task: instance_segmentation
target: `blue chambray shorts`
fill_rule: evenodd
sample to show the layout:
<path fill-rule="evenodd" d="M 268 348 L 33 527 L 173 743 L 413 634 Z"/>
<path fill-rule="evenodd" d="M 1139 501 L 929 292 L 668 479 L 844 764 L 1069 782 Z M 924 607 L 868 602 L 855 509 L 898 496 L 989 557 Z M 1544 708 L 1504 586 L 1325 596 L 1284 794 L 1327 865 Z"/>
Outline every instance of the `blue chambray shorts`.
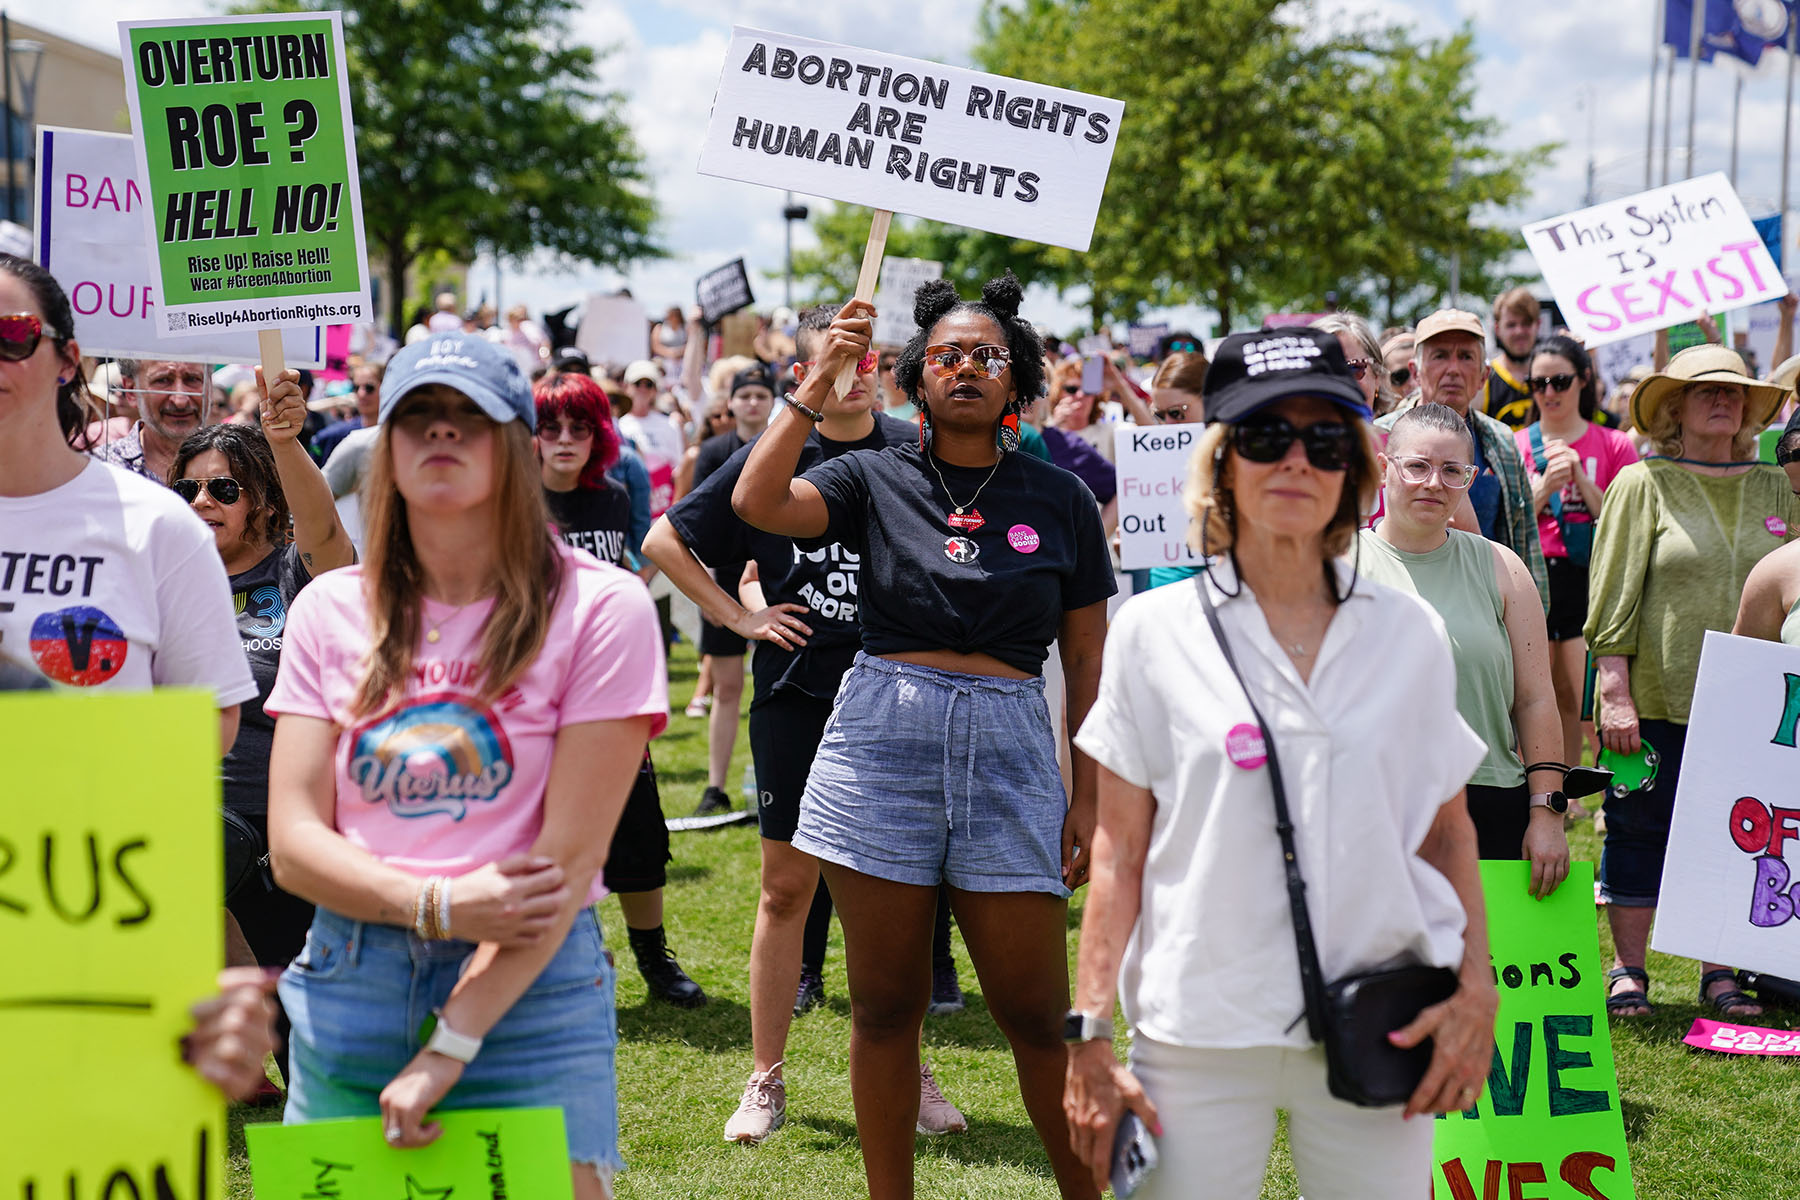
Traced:
<path fill-rule="evenodd" d="M 379 1116 L 378 1095 L 421 1048 L 417 1034 L 424 1019 L 447 999 L 476 945 L 462 940 L 424 941 L 397 927 L 361 922 L 319 908 L 303 949 L 280 979 L 279 996 L 291 1022 L 291 1081 L 284 1119 L 289 1125 L 336 1118 Z M 481 1050 L 442 1103 L 441 1109 L 555 1107 L 564 1111 L 571 1161 L 594 1165 L 605 1180 L 625 1166 L 619 1154 L 615 1064 L 615 975 L 591 907 L 581 910 L 561 948 L 530 987 L 485 1038 Z"/>
<path fill-rule="evenodd" d="M 956 673 L 859 654 L 839 690 L 801 801 L 794 849 L 874 877 L 919 886 L 949 885 L 973 892 L 1043 892 L 1066 898 L 1071 894 L 1061 880 L 1061 837 L 1067 806 L 1041 677 L 1017 680 Z"/>

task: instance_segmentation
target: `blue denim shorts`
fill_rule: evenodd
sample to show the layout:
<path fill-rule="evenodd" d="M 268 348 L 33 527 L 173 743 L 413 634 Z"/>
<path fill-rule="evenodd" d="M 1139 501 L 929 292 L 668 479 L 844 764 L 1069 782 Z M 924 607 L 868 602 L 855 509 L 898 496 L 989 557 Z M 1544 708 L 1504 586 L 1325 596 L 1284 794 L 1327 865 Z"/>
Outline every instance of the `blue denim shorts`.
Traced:
<path fill-rule="evenodd" d="M 1019 680 L 956 673 L 859 654 L 839 690 L 802 798 L 793 848 L 874 877 L 921 886 L 949 885 L 974 892 L 1044 892 L 1067 898 L 1061 875 L 1061 839 L 1068 803 L 1061 779 L 1042 677 Z"/>
<path fill-rule="evenodd" d="M 378 1094 L 420 1050 L 419 1029 L 426 1016 L 445 1002 L 476 945 L 465 941 L 424 941 L 397 927 L 355 921 L 319 907 L 302 951 L 280 978 L 279 996 L 291 1022 L 291 1081 L 284 1119 L 287 1124 L 379 1114 Z M 606 1180 L 625 1165 L 619 1154 L 616 1076 L 615 974 L 591 908 L 582 909 L 561 948 L 527 990 L 485 1038 L 481 1050 L 441 1105 L 441 1109 L 555 1107 L 564 1111 L 571 1161 L 594 1165 Z"/>

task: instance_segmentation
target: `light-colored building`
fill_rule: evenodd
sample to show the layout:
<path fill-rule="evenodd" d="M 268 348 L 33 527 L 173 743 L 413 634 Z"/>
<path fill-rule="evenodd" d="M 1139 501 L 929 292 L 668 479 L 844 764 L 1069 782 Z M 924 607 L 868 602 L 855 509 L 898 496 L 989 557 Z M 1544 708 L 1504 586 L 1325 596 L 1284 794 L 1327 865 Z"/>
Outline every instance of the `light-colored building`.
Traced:
<path fill-rule="evenodd" d="M 52 125 L 118 132 L 131 131 L 121 61 L 115 52 L 76 42 L 38 28 L 5 14 L 7 120 L 1 125 L 0 140 L 0 157 L 7 158 L 5 177 L 11 189 L 0 187 L 0 218 L 9 218 L 23 225 L 31 225 L 33 172 L 37 125 Z"/>

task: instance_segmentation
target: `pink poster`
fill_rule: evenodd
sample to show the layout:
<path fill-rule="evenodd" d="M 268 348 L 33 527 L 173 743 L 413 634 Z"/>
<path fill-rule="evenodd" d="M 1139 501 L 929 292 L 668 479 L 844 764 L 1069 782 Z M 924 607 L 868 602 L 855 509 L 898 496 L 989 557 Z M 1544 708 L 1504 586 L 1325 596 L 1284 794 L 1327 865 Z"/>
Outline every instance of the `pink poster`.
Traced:
<path fill-rule="evenodd" d="M 354 326 L 347 324 L 326 326 L 325 368 L 315 373 L 319 378 L 328 381 L 347 378 L 346 365 Z"/>
<path fill-rule="evenodd" d="M 1800 1031 L 1788 1031 L 1752 1026 L 1735 1025 L 1702 1018 L 1696 1020 L 1683 1040 L 1687 1044 L 1702 1049 L 1741 1054 L 1800 1056 Z"/>

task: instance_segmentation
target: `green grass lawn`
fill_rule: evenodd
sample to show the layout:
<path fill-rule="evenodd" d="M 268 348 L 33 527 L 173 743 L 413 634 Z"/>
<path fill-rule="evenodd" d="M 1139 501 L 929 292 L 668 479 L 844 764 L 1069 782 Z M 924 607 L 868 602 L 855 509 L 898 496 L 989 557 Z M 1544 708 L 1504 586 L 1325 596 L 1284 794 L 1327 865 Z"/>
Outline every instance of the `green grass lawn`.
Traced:
<path fill-rule="evenodd" d="M 787 1052 L 788 1124 L 764 1145 L 750 1149 L 724 1143 L 720 1135 L 750 1069 L 747 959 L 757 893 L 757 833 L 750 824 L 716 832 L 676 834 L 665 925 L 682 962 L 713 998 L 707 1007 L 688 1012 L 649 1002 L 631 961 L 616 903 L 601 905 L 607 940 L 618 955 L 622 1149 L 631 1169 L 617 1183 L 620 1198 L 799 1196 L 828 1200 L 864 1195 L 846 1067 L 850 1023 L 837 927 L 826 969 L 827 1006 L 795 1021 Z M 1696 1003 L 1698 964 L 1651 954 L 1653 1018 L 1611 1023 L 1637 1195 L 1658 1200 L 1775 1200 L 1800 1197 L 1800 1157 L 1793 1154 L 1800 1062 L 1694 1052 L 1679 1042 L 1695 1017 L 1710 1014 Z M 981 1000 L 980 988 L 958 942 L 959 963 L 969 1007 L 958 1015 L 926 1018 L 926 1048 L 942 1087 L 971 1120 L 967 1134 L 919 1139 L 917 1180 L 920 1197 L 1052 1199 L 1056 1188 L 1018 1096 L 1009 1055 Z M 684 644 L 671 661 L 672 723 L 653 748 L 666 814 L 687 815 L 705 784 L 705 725 L 680 714 L 695 684 L 694 655 Z M 234 1109 L 230 1197 L 252 1196 L 239 1126 L 246 1120 L 278 1120 L 278 1109 Z M 1299 1191 L 1279 1137 L 1264 1198 L 1291 1200 Z M 1571 832 L 1576 856 L 1598 862 L 1599 842 L 1588 823 Z M 750 750 L 740 735 L 728 781 L 734 800 Z M 1071 907 L 1069 948 L 1072 969 L 1083 894 Z M 1795 1015 L 1774 1013 L 1758 1023 L 1791 1028 Z M 1600 918 L 1601 949 L 1610 966 L 1610 939 Z"/>

